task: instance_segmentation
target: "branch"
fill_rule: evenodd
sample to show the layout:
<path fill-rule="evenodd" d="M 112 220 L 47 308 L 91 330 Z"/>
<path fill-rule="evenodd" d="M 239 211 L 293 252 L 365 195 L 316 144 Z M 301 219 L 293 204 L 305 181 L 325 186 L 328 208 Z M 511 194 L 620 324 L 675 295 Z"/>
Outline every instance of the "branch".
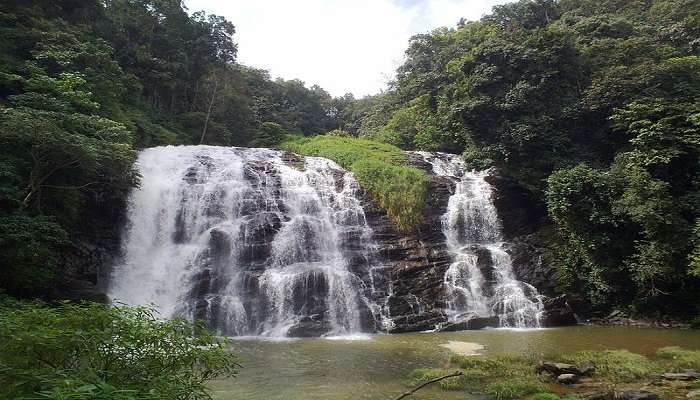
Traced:
<path fill-rule="evenodd" d="M 404 393 L 398 397 L 393 400 L 400 400 L 413 394 L 424 387 L 433 383 L 449 378 L 463 375 L 464 372 L 458 371 L 451 374 L 432 379 L 422 384 L 411 390 Z"/>
<path fill-rule="evenodd" d="M 54 189 L 83 189 L 90 186 L 99 184 L 101 182 L 90 182 L 83 185 L 78 186 L 58 185 L 41 185 L 41 187 L 49 188 Z"/>

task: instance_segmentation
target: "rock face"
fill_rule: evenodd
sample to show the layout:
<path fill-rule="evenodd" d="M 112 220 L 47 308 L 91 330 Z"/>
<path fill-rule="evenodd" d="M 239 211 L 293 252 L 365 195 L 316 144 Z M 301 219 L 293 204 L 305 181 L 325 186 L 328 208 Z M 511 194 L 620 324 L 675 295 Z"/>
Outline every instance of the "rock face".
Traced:
<path fill-rule="evenodd" d="M 429 173 L 428 194 L 424 210 L 424 222 L 412 233 L 403 233 L 398 231 L 370 194 L 360 189 L 353 195 L 360 203 L 367 226 L 372 232 L 371 244 L 363 234 L 360 223 L 338 230 L 340 249 L 351 277 L 347 284 L 364 289 L 358 293 L 356 323 L 362 331 L 403 332 L 433 330 L 451 331 L 499 326 L 501 321 L 493 316 L 479 317 L 467 316 L 462 320 L 448 322 L 445 282 L 446 272 L 454 260 L 454 254 L 448 250 L 441 220 L 458 182 L 432 173 L 432 165 L 416 153 L 408 153 L 409 163 Z M 275 236 L 289 223 L 290 208 L 280 200 L 280 178 L 267 160 L 263 157 L 247 164 L 242 179 L 251 185 L 251 194 L 265 191 L 268 201 L 273 198 L 274 206 L 265 210 L 256 204 L 267 200 L 251 195 L 255 202 L 240 202 L 243 225 L 236 235 L 245 234 L 237 239 L 230 230 L 216 227 L 208 232 L 208 248 L 202 256 L 207 258 L 206 266 L 188 278 L 193 282 L 186 295 L 192 302 L 176 311 L 207 319 L 211 326 L 222 326 L 235 317 L 240 327 L 222 329 L 231 333 L 257 333 L 249 328 L 265 323 L 258 316 L 262 310 L 272 310 L 281 305 L 272 303 L 263 296 L 264 282 L 272 282 L 265 272 L 276 251 Z M 512 180 L 493 173 L 486 178 L 493 188 L 493 202 L 502 225 L 503 237 L 509 244 L 503 248 L 512 260 L 513 272 L 518 280 L 528 283 L 550 298 L 544 300 L 543 326 L 576 324 L 578 314 L 586 311 L 571 297 L 554 297 L 558 271 L 551 258 L 552 230 L 543 207 L 533 200 L 533 196 Z M 95 216 L 96 221 L 106 221 L 85 236 L 95 239 L 82 244 L 66 257 L 66 265 L 70 266 L 64 285 L 57 290 L 57 297 L 104 300 L 104 281 L 121 249 L 119 235 L 124 217 L 125 197 L 120 207 L 114 207 L 115 215 Z M 293 284 L 286 295 L 295 304 L 289 312 L 305 316 L 286 328 L 286 335 L 302 337 L 326 335 L 339 327 L 329 322 L 335 318 L 326 305 L 330 290 L 337 289 L 338 277 L 332 278 L 326 273 L 314 272 L 300 280 L 305 286 Z M 227 265 L 232 251 L 245 267 L 245 276 L 237 290 L 240 298 L 260 300 L 243 302 L 244 314 L 230 314 L 231 301 L 241 301 L 220 294 L 230 285 L 230 278 L 222 275 L 222 266 Z M 476 265 L 484 277 L 484 294 L 488 296 L 495 279 L 491 252 L 475 247 Z M 184 228 L 191 215 L 179 213 L 172 239 L 174 244 L 191 242 L 194 231 Z M 205 171 L 216 170 L 214 160 L 201 156 L 199 170 L 188 171 L 182 179 L 188 185 L 196 185 Z M 339 169 L 325 172 L 324 179 L 331 180 L 339 192 L 346 183 L 345 171 Z M 289 167 L 303 170 L 304 158 L 283 151 L 278 158 Z M 202 213 L 206 218 L 215 219 L 224 214 L 224 205 L 211 202 Z M 314 241 L 314 230 L 299 229 L 297 238 L 300 243 Z M 302 249 L 301 260 L 322 260 L 312 250 Z M 239 242 L 246 244 L 241 247 L 234 246 Z"/>
<path fill-rule="evenodd" d="M 428 185 L 428 197 L 424 210 L 424 222 L 414 234 L 403 234 L 398 232 L 383 210 L 377 206 L 369 193 L 364 193 L 364 207 L 368 222 L 374 232 L 374 236 L 383 265 L 387 266 L 387 271 L 390 275 L 391 293 L 388 303 L 388 312 L 393 322 L 387 331 L 394 333 L 435 329 L 438 325 L 447 321 L 447 317 L 443 310 L 445 296 L 443 282 L 445 273 L 451 262 L 451 256 L 448 252 L 441 229 L 441 218 L 454 187 L 454 183 L 448 179 L 432 176 Z"/>
<path fill-rule="evenodd" d="M 72 239 L 72 244 L 63 255 L 60 264 L 60 272 L 59 279 L 52 291 L 46 294 L 47 298 L 51 300 L 86 300 L 98 302 L 107 302 L 105 291 L 105 286 L 109 269 L 120 252 L 120 237 L 125 221 L 125 215 L 127 203 L 127 193 L 92 193 L 88 200 L 88 205 L 83 216 L 83 221 Z"/>

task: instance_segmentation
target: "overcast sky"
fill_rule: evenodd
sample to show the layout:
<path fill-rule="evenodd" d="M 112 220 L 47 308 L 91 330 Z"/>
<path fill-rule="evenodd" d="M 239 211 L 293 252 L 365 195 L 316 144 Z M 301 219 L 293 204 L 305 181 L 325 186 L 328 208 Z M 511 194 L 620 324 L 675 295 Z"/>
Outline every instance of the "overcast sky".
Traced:
<path fill-rule="evenodd" d="M 489 12 L 493 5 L 502 4 L 507 0 L 184 0 L 190 12 L 202 10 L 224 16 L 236 26 L 235 40 L 239 47 L 238 61 L 246 65 L 269 70 L 272 76 L 287 79 L 300 78 L 308 86 L 318 84 L 336 97 L 349 92 L 358 97 L 379 92 L 393 76 L 395 70 L 400 64 L 409 39 L 414 34 L 425 33 L 442 26 L 455 26 L 460 17 L 474 20 Z"/>

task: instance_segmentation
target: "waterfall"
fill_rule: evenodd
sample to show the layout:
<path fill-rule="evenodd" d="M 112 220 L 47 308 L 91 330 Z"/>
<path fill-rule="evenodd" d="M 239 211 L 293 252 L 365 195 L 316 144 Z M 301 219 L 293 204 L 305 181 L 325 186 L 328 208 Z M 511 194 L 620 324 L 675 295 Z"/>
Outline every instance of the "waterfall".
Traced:
<path fill-rule="evenodd" d="M 367 224 L 354 177 L 330 160 L 312 157 L 287 158 L 287 153 L 266 149 L 250 149 L 203 146 L 167 146 L 147 149 L 140 153 L 137 164 L 142 178 L 141 185 L 130 197 L 122 260 L 114 268 L 108 292 L 111 299 L 135 305 L 154 305 L 162 315 L 201 319 L 221 334 L 229 335 L 304 336 L 339 335 L 375 329 L 383 307 L 371 301 L 373 285 L 367 283 L 377 265 L 372 265 L 372 230 Z"/>
<path fill-rule="evenodd" d="M 491 185 L 485 180 L 489 172 L 468 171 L 461 159 L 457 156 L 441 153 L 418 152 L 432 167 L 434 174 L 451 178 L 456 182 L 455 191 L 449 199 L 447 210 L 441 220 L 448 250 L 455 257 L 444 275 L 444 285 L 446 296 L 446 313 L 450 322 L 459 322 L 481 317 L 497 316 L 501 327 L 540 327 L 539 317 L 543 309 L 541 297 L 533 286 L 517 280 L 513 272 L 511 256 L 506 252 L 501 232 L 501 225 L 493 202 Z"/>

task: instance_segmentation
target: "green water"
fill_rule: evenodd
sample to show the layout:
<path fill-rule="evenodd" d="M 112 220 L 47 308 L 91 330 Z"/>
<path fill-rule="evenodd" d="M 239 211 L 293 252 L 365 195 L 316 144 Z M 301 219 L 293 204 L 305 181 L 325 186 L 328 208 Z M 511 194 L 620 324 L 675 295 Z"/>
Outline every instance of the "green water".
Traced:
<path fill-rule="evenodd" d="M 238 340 L 233 343 L 233 350 L 241 356 L 244 368 L 237 378 L 212 382 L 216 399 L 277 400 L 316 400 L 375 399 L 389 400 L 407 390 L 408 376 L 414 368 L 444 366 L 452 353 L 439 345 L 454 341 L 472 342 L 482 344 L 485 352 L 515 352 L 540 355 L 586 350 L 624 349 L 652 357 L 658 348 L 673 345 L 691 349 L 700 349 L 700 331 L 588 326 L 535 330 L 492 330 L 445 333 L 419 333 L 369 336 L 363 340 L 308 339 L 278 342 L 255 340 Z M 437 388 L 425 388 L 411 399 L 466 399 L 463 393 L 442 391 Z"/>

